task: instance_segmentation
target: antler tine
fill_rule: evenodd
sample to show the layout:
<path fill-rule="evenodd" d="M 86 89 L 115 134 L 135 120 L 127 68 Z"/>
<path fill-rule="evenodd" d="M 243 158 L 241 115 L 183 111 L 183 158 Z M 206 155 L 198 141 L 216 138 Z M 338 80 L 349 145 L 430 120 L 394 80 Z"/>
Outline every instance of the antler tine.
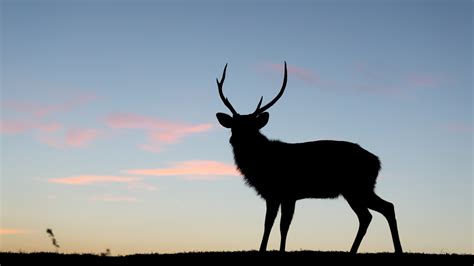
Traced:
<path fill-rule="evenodd" d="M 233 115 L 237 115 L 238 114 L 229 101 L 224 95 L 223 92 L 223 85 L 225 78 L 226 74 L 227 64 L 226 64 L 220 81 L 216 78 L 217 85 L 218 87 L 218 91 L 221 99 L 227 108 L 231 111 Z"/>
<path fill-rule="evenodd" d="M 283 94 L 285 90 L 287 82 L 287 65 L 285 60 L 284 65 L 284 78 L 281 90 L 280 91 L 276 97 L 270 102 L 261 108 L 260 107 L 263 97 L 261 99 L 258 105 L 256 110 L 255 110 L 254 114 L 258 114 L 262 113 L 268 109 L 278 101 L 279 99 Z"/>
<path fill-rule="evenodd" d="M 254 110 L 254 114 L 257 114 L 258 113 L 263 100 L 263 95 L 260 99 L 260 100 L 255 111 Z"/>

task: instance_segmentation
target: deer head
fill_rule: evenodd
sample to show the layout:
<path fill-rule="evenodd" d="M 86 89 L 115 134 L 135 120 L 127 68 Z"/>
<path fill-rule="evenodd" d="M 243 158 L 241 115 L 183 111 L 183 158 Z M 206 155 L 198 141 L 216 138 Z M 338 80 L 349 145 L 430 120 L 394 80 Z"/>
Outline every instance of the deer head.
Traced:
<path fill-rule="evenodd" d="M 287 67 L 285 61 L 284 66 L 284 78 L 282 86 L 277 96 L 270 102 L 262 107 L 263 96 L 261 97 L 256 109 L 253 113 L 244 115 L 239 114 L 224 95 L 223 90 L 223 85 L 225 78 L 227 65 L 226 63 L 220 82 L 217 78 L 216 80 L 220 97 L 224 104 L 231 112 L 233 116 L 223 113 L 217 113 L 216 115 L 219 122 L 223 127 L 232 129 L 232 137 L 231 142 L 237 138 L 241 137 L 247 139 L 254 134 L 258 133 L 260 129 L 266 125 L 269 119 L 269 113 L 265 111 L 267 110 L 276 103 L 283 94 L 284 93 L 287 81 Z"/>

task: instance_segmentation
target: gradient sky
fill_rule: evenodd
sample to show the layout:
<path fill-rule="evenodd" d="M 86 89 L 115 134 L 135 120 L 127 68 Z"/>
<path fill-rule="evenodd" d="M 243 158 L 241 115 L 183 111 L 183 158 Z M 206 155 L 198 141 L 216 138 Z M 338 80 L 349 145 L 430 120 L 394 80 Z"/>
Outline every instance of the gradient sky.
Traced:
<path fill-rule="evenodd" d="M 265 202 L 243 183 L 234 168 L 228 130 L 219 126 L 215 118 L 215 112 L 228 111 L 218 97 L 215 78 L 221 75 L 225 63 L 229 63 L 224 92 L 240 113 L 253 112 L 260 96 L 267 102 L 279 91 L 283 75 L 282 61 L 288 61 L 289 77 L 286 93 L 270 111 L 270 123 L 262 130 L 268 137 L 293 142 L 321 139 L 337 139 L 356 142 L 381 157 L 383 166 L 376 189 L 378 194 L 395 204 L 402 243 L 405 251 L 473 253 L 473 156 L 472 61 L 473 1 L 255 1 L 192 1 L 17 1 L 3 0 L 1 6 L 1 213 L 0 235 L 2 251 L 55 251 L 45 230 L 52 227 L 62 252 L 102 252 L 109 248 L 113 254 L 218 250 L 246 250 L 258 248 L 263 230 Z M 344 199 L 334 200 L 303 200 L 298 202 L 287 244 L 289 250 L 349 250 L 358 226 L 357 218 Z M 374 218 L 360 249 L 364 252 L 393 251 L 388 224 L 381 215 L 374 213 Z M 277 249 L 280 236 L 277 222 L 270 239 L 269 249 Z"/>

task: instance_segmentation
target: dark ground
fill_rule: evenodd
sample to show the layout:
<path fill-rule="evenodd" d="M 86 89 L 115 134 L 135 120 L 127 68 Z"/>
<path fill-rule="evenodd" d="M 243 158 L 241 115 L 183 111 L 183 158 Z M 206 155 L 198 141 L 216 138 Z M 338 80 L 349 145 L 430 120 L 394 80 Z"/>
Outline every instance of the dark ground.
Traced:
<path fill-rule="evenodd" d="M 346 252 L 331 252 L 303 251 L 289 252 L 282 254 L 275 252 L 269 252 L 262 254 L 255 251 L 241 251 L 237 252 L 198 252 L 167 254 L 140 254 L 121 256 L 103 256 L 92 254 L 29 253 L 0 253 L 0 266 L 15 265 L 105 265 L 109 264 L 120 265 L 126 264 L 131 265 L 207 265 L 215 263 L 217 265 L 229 265 L 247 263 L 251 263 L 251 265 L 270 265 L 274 264 L 283 265 L 369 265 L 474 265 L 474 255 L 405 253 L 401 255 L 397 255 L 390 253 L 379 253 L 359 254 L 353 255 Z"/>

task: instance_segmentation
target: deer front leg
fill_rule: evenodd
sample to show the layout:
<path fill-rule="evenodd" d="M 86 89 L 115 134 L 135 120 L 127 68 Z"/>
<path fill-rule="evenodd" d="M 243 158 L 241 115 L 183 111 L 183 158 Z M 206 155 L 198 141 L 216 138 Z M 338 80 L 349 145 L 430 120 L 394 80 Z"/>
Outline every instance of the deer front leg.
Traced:
<path fill-rule="evenodd" d="M 286 240 L 289 228 L 293 217 L 295 206 L 295 201 L 286 201 L 281 204 L 281 214 L 280 229 L 281 237 L 280 248 L 280 252 L 285 252 L 286 244 Z"/>
<path fill-rule="evenodd" d="M 280 205 L 277 201 L 267 200 L 266 203 L 266 211 L 264 228 L 264 232 L 262 240 L 259 251 L 262 252 L 266 251 L 268 241 L 273 224 L 278 212 L 279 206 Z"/>

